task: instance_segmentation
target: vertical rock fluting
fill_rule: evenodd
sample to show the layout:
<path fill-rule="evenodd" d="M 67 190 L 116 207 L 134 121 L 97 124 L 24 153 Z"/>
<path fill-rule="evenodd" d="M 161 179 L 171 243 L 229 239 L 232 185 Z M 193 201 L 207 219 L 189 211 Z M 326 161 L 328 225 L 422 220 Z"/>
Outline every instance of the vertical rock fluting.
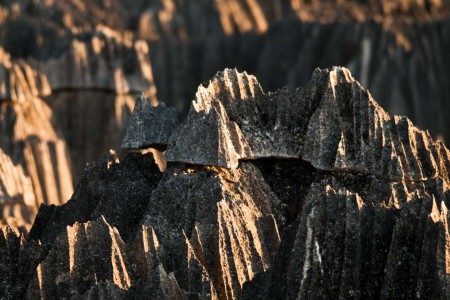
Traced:
<path fill-rule="evenodd" d="M 209 294 L 216 294 L 220 298 L 236 298 L 245 281 L 251 280 L 257 273 L 267 270 L 279 244 L 279 235 L 274 215 L 277 214 L 277 199 L 264 182 L 258 170 L 251 163 L 242 165 L 239 170 L 231 171 L 216 169 L 207 169 L 167 170 L 165 176 L 153 194 L 143 220 L 144 228 L 151 228 L 158 237 L 160 247 L 164 249 L 163 264 L 168 272 L 174 272 L 180 287 L 190 294 L 195 295 L 203 292 L 189 280 L 199 280 L 192 277 L 196 274 L 190 265 L 200 268 L 198 272 L 206 274 L 211 286 Z"/>
<path fill-rule="evenodd" d="M 54 204 L 61 204 L 68 200 L 73 191 L 71 169 L 66 145 L 49 108 L 40 97 L 48 95 L 51 91 L 46 75 L 35 70 L 29 65 L 22 61 L 15 61 L 2 52 L 1 56 L 2 82 L 0 101 L 0 147 L 12 160 L 14 164 L 21 165 L 26 175 L 30 177 L 32 183 L 36 209 L 41 203 Z M 28 217 L 32 222 L 36 210 Z"/>
<path fill-rule="evenodd" d="M 11 299 L 21 298 L 26 294 L 28 298 L 40 297 L 49 298 L 55 297 L 80 296 L 84 293 L 95 295 L 105 292 L 103 284 L 92 290 L 93 286 L 104 280 L 109 280 L 115 284 L 122 281 L 123 287 L 128 287 L 132 279 L 137 280 L 131 267 L 123 256 L 130 255 L 122 241 L 134 239 L 152 191 L 159 182 L 161 175 L 153 160 L 152 155 L 131 154 L 120 163 L 113 153 L 86 168 L 85 174 L 71 200 L 62 206 L 42 205 L 26 241 L 22 241 L 23 245 L 15 252 L 8 253 L 8 243 L 0 243 L 0 250 L 5 251 L 4 261 L 5 269 L 10 261 L 16 263 L 20 272 L 11 277 L 5 277 L 0 290 L 2 298 Z M 110 264 L 102 265 L 103 257 L 109 248 L 111 251 L 108 257 Z M 76 275 L 71 273 L 70 267 L 76 267 L 73 258 L 77 260 Z M 97 272 L 103 272 L 102 279 L 96 279 Z M 90 251 L 91 246 L 97 249 L 95 253 Z M 104 238 L 110 237 L 109 242 L 104 242 Z M 70 264 L 70 252 L 74 255 Z M 23 276 L 23 281 L 19 280 L 17 276 Z M 108 245 L 117 247 L 112 249 Z"/>
<path fill-rule="evenodd" d="M 402 195 L 392 191 L 390 196 L 405 204 L 400 208 L 389 202 L 390 198 L 383 198 L 383 191 L 366 196 L 349 190 L 339 179 L 327 177 L 312 184 L 308 195 L 304 200 L 303 209 L 293 224 L 285 228 L 286 237 L 281 244 L 271 276 L 265 283 L 266 291 L 270 298 L 288 299 L 317 297 L 330 298 L 358 298 L 381 299 L 426 297 L 445 298 L 448 287 L 448 271 L 445 271 L 448 259 L 448 232 L 446 202 L 449 194 L 446 189 L 441 195 L 434 191 L 441 199 L 437 200 L 426 192 L 420 195 L 418 191 L 424 188 L 412 186 Z M 247 292 L 251 294 L 254 290 L 250 288 Z"/>
<path fill-rule="evenodd" d="M 291 88 L 306 84 L 314 68 L 335 65 L 346 65 L 390 112 L 409 116 L 418 127 L 430 129 L 431 136 L 447 140 L 449 123 L 445 115 L 450 109 L 448 88 L 450 61 L 447 54 L 450 47 L 448 36 L 450 8 L 448 1 L 325 1 L 281 0 L 157 1 L 92 1 L 86 4 L 71 0 L 53 1 L 16 1 L 5 2 L 0 11 L 0 45 L 15 58 L 24 60 L 15 64 L 9 80 L 15 82 L 26 76 L 29 84 L 7 97 L 23 99 L 25 94 L 47 94 L 45 101 L 52 109 L 66 138 L 71 156 L 74 182 L 78 182 L 85 166 L 85 161 L 96 159 L 109 148 L 118 148 L 133 104 L 134 94 L 144 89 L 152 96 L 157 84 L 160 99 L 186 114 L 197 83 L 208 79 L 218 70 L 230 65 L 255 73 L 266 89 L 274 90 L 286 84 Z M 41 71 L 48 77 L 48 89 L 43 77 L 33 74 L 32 68 Z M 0 95 L 7 84 L 0 73 Z M 151 74 L 150 61 L 155 74 L 154 82 Z"/>
<path fill-rule="evenodd" d="M 322 85 L 324 74 L 319 73 L 305 89 L 292 95 L 285 89 L 273 93 L 265 94 L 255 77 L 233 70 L 227 69 L 222 73 L 218 73 L 207 87 L 200 87 L 190 111 L 187 122 L 172 138 L 165 157 L 169 161 L 181 161 L 194 164 L 213 165 L 236 168 L 240 159 L 252 159 L 268 157 L 281 158 L 298 158 L 302 147 L 302 137 L 306 131 L 307 122 L 318 103 L 319 98 L 317 85 Z M 193 140 L 199 141 L 196 143 L 189 143 Z M 301 98 L 311 99 L 306 101 Z"/>
<path fill-rule="evenodd" d="M 39 98 L 32 98 L 22 102 L 8 101 L 2 101 L 0 104 L 0 118 L 2 121 L 0 124 L 0 145 L 5 152 L 11 157 L 14 163 L 22 165 L 26 174 L 31 178 L 36 199 L 37 205 L 41 203 L 54 204 L 61 204 L 68 200 L 73 191 L 72 178 L 69 159 L 66 145 L 60 133 L 55 129 L 56 123 L 52 120 L 50 108 Z"/>
<path fill-rule="evenodd" d="M 151 154 L 130 153 L 121 163 L 113 153 L 88 167 L 71 200 L 61 207 L 42 205 L 28 238 L 17 247 L 20 235 L 9 227 L 4 227 L 5 242 L 0 243 L 0 250 L 6 253 L 0 266 L 7 268 L 11 262 L 27 276 L 14 289 L 15 276 L 4 277 L 4 298 L 66 297 L 92 299 L 103 297 L 177 299 L 196 298 L 229 299 L 366 298 L 371 299 L 428 298 L 448 298 L 449 282 L 450 240 L 448 224 L 450 153 L 444 145 L 431 139 L 428 134 L 414 127 L 407 118 L 388 115 L 345 68 L 336 67 L 331 70 L 316 69 L 308 85 L 291 94 L 287 89 L 265 94 L 254 76 L 228 69 L 217 74 L 207 87 L 200 87 L 187 121 L 173 133 L 167 146 L 168 168 L 163 174 L 158 171 Z M 128 142 L 142 148 L 141 135 L 128 135 Z M 129 130 L 136 127 L 135 117 Z"/>
<path fill-rule="evenodd" d="M 111 227 L 102 216 L 98 220 L 86 222 L 82 224 L 76 223 L 69 227 L 55 239 L 51 249 L 37 268 L 36 282 L 31 282 L 27 294 L 31 299 L 33 294 L 39 294 L 43 299 L 58 298 L 68 298 L 82 295 L 99 282 L 110 282 L 120 289 L 128 289 L 131 285 L 134 278 L 130 262 L 125 250 L 126 246 L 122 240 L 116 228 Z M 35 292 L 35 288 L 40 288 L 39 292 Z"/>
<path fill-rule="evenodd" d="M 20 103 L 16 102 L 3 101 L 0 105 L 0 118 L 2 121 L 0 124 L 0 145 L 5 152 L 11 157 L 14 163 L 22 165 L 27 175 L 31 178 L 36 198 L 37 205 L 42 203 L 53 204 L 61 204 L 68 200 L 73 191 L 72 177 L 69 158 L 66 144 L 62 136 L 57 130 L 57 126 L 51 116 L 52 113 L 49 107 L 39 98 L 33 98 Z"/>
<path fill-rule="evenodd" d="M 5 155 L 0 148 L 0 205 L 2 226 L 9 224 L 27 231 L 33 222 L 38 209 L 33 188 L 32 183 L 29 177 L 25 175 L 21 166 L 15 166 L 9 157 Z"/>
<path fill-rule="evenodd" d="M 47 96 L 52 92 L 47 78 L 44 74 L 37 71 L 24 61 L 22 60 L 17 61 L 11 60 L 10 55 L 5 52 L 3 48 L 0 48 L 0 100 L 25 101 L 31 98 Z"/>
<path fill-rule="evenodd" d="M 255 73 L 266 89 L 274 90 L 287 84 L 291 88 L 306 84 L 314 68 L 345 64 L 367 89 L 368 87 L 386 110 L 408 116 L 420 127 L 429 129 L 434 138 L 440 134 L 449 139 L 447 132 L 448 123 L 443 113 L 449 111 L 447 82 L 450 76 L 448 72 L 450 60 L 446 57 L 450 46 L 448 37 L 450 8 L 448 1 L 357 1 L 285 1 L 229 0 L 193 2 L 189 1 L 151 1 L 135 0 L 124 3 L 117 1 L 91 1 L 88 6 L 72 0 L 56 1 L 9 1 L 2 10 L 1 46 L 16 57 L 42 61 L 61 54 L 61 45 L 82 31 L 88 36 L 97 31 L 96 24 L 102 24 L 116 32 L 136 31 L 139 38 L 149 41 L 151 45 L 150 55 L 160 98 L 180 111 L 187 111 L 197 83 L 208 79 L 219 69 L 230 65 Z M 51 71 L 53 77 L 67 78 L 72 76 L 67 67 Z M 89 60 L 96 56 L 92 52 L 86 51 Z M 75 69 L 81 70 L 82 60 L 76 63 Z"/>
<path fill-rule="evenodd" d="M 373 94 L 385 108 L 394 113 L 409 116 L 419 127 L 429 129 L 434 138 L 441 134 L 446 139 L 450 138 L 447 132 L 448 123 L 444 113 L 450 110 L 448 103 L 449 60 L 447 54 L 450 46 L 448 37 L 450 6 L 448 1 L 414 1 L 410 2 L 372 1 L 266 1 L 234 1 L 224 0 L 215 5 L 211 2 L 166 1 L 154 5 L 141 15 L 139 37 L 152 40 L 152 59 L 159 96 L 171 105 L 187 112 L 190 103 L 180 103 L 178 99 L 190 99 L 195 92 L 197 82 L 206 81 L 218 70 L 231 65 L 254 73 L 266 89 L 274 90 L 287 84 L 292 89 L 306 84 L 315 68 L 342 65 L 350 69 Z M 268 24 L 266 31 L 262 32 L 253 20 L 261 11 L 264 23 Z"/>
<path fill-rule="evenodd" d="M 327 74 L 329 84 L 323 91 L 319 106 L 310 119 L 305 139 L 302 157 L 305 161 L 309 161 L 316 169 L 323 170 L 350 171 L 388 177 L 392 180 L 411 180 L 418 181 L 437 177 L 448 178 L 448 172 L 449 152 L 441 142 L 434 142 L 428 133 L 415 128 L 407 117 L 389 116 L 352 77 L 348 70 L 337 68 Z"/>
<path fill-rule="evenodd" d="M 74 168 L 75 183 L 80 179 L 85 166 L 85 162 L 96 159 L 107 149 L 120 148 L 120 141 L 124 135 L 129 116 L 133 108 L 135 94 L 142 92 L 152 97 L 156 97 L 156 91 L 149 56 L 149 48 L 145 41 L 137 40 L 130 34 L 118 32 L 106 27 L 98 27 L 93 31 L 70 36 L 67 45 L 59 47 L 60 54 L 43 61 L 37 60 L 32 61 L 34 67 L 48 76 L 53 92 L 46 100 L 54 113 L 66 138 Z M 63 73 L 54 71 L 69 68 L 73 72 Z"/>
<path fill-rule="evenodd" d="M 36 266 L 43 257 L 43 250 L 38 243 L 33 241 L 25 242 L 23 235 L 19 233 L 17 229 L 8 225 L 1 228 L 0 241 L 0 268 L 1 272 L 0 283 L 0 297 L 3 299 L 16 299 L 23 298 L 24 293 L 28 285 L 32 281 L 36 271 Z"/>

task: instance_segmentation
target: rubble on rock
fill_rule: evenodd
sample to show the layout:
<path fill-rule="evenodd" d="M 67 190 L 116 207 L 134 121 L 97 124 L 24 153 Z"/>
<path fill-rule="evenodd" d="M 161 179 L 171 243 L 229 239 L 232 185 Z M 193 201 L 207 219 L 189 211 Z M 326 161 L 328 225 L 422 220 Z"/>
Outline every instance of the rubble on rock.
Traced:
<path fill-rule="evenodd" d="M 420 297 L 445 298 L 449 289 L 450 234 L 448 224 L 450 152 L 442 143 L 432 140 L 428 133 L 415 128 L 407 118 L 388 115 L 345 68 L 336 67 L 331 70 L 316 70 L 308 84 L 292 93 L 285 89 L 266 94 L 254 76 L 228 69 L 220 72 L 205 86 L 200 86 L 186 122 L 171 133 L 166 154 L 169 161 L 166 172 L 160 173 L 151 154 L 129 153 L 121 162 L 113 152 L 88 167 L 71 200 L 62 206 L 42 206 L 26 241 L 11 227 L 3 227 L 0 269 L 20 270 L 21 278 L 12 273 L 2 279 L 0 297 L 8 299 L 23 297 L 99 299 L 103 297 L 176 299 L 199 298 L 227 299 L 362 298 L 407 298 Z M 131 120 L 125 144 L 144 147 L 139 122 L 155 113 L 153 106 L 146 111 L 141 107 L 148 99 L 140 97 Z M 144 131 L 173 129 L 161 125 L 164 120 L 153 118 L 154 126 L 144 127 Z"/>

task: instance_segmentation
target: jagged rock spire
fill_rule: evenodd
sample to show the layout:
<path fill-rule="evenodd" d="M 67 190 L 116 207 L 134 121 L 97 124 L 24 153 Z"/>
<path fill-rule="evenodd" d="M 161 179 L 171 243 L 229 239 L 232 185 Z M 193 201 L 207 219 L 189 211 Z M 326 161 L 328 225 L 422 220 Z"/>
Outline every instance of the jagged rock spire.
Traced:
<path fill-rule="evenodd" d="M 374 174 L 395 179 L 421 180 L 434 177 L 439 173 L 445 177 L 449 172 L 449 153 L 441 143 L 433 141 L 429 134 L 416 128 L 406 117 L 390 116 L 373 100 L 369 92 L 360 86 L 347 69 L 335 66 L 331 71 L 316 69 L 309 84 L 303 89 L 291 94 L 285 89 L 273 93 L 265 94 L 255 77 L 229 69 L 218 73 L 207 87 L 200 87 L 192 104 L 187 123 L 171 138 L 166 155 L 167 161 L 176 161 L 204 165 L 211 165 L 236 168 L 239 160 L 276 157 L 281 158 L 301 158 L 312 163 L 314 167 L 324 170 L 349 171 Z"/>
<path fill-rule="evenodd" d="M 307 134 L 304 138 L 304 149 L 302 155 L 303 160 L 310 161 L 317 169 L 356 172 L 384 176 L 392 180 L 423 180 L 427 178 L 433 178 L 438 175 L 448 178 L 449 168 L 449 153 L 442 143 L 433 141 L 428 132 L 417 129 L 408 118 L 389 115 L 373 100 L 369 92 L 360 86 L 347 69 L 335 67 L 330 71 L 323 71 L 327 76 L 327 83 L 324 87 L 319 106 L 309 121 Z"/>
<path fill-rule="evenodd" d="M 308 103 L 298 100 L 299 94 L 292 95 L 288 93 L 286 89 L 273 93 L 265 94 L 256 78 L 244 72 L 240 73 L 235 69 L 227 69 L 216 74 L 207 87 L 200 86 L 191 107 L 187 123 L 171 138 L 165 158 L 169 161 L 180 161 L 195 164 L 221 166 L 231 168 L 237 168 L 239 159 L 252 159 L 268 157 L 289 158 L 298 158 L 300 151 L 300 140 L 305 118 L 303 105 Z"/>
<path fill-rule="evenodd" d="M 379 299 L 429 297 L 435 299 L 445 298 L 449 290 L 450 239 L 447 208 L 450 204 L 449 152 L 442 143 L 433 142 L 427 133 L 416 128 L 404 117 L 389 116 L 353 78 L 348 70 L 337 67 L 330 70 L 316 70 L 307 86 L 292 93 L 285 89 L 272 93 L 264 93 L 254 77 L 230 69 L 218 73 L 207 87 L 200 87 L 187 121 L 170 139 L 167 157 L 171 162 L 163 175 L 158 171 L 150 154 L 130 153 L 121 163 L 113 153 L 88 168 L 71 201 L 60 207 L 42 205 L 26 242 L 14 229 L 7 228 L 0 242 L 0 268 L 19 270 L 22 277 L 9 272 L 0 295 L 34 298 L 44 295 L 63 297 L 101 297 L 175 299 L 194 298 L 245 299 L 350 298 Z M 143 140 L 146 114 L 143 108 L 155 109 L 145 97 L 138 98 L 133 122 L 139 139 Z"/>

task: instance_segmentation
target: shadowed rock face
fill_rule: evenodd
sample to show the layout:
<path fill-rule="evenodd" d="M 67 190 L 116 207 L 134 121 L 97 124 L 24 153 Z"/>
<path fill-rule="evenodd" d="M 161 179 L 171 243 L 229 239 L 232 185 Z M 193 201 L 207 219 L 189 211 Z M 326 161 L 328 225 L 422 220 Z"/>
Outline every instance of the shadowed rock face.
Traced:
<path fill-rule="evenodd" d="M 292 93 L 285 89 L 266 94 L 254 76 L 228 69 L 220 72 L 205 86 L 201 86 L 185 123 L 171 135 L 166 154 L 170 159 L 167 170 L 160 174 L 151 154 L 131 153 L 120 163 L 114 152 L 88 167 L 71 200 L 63 206 L 42 206 L 26 241 L 12 227 L 3 227 L 0 268 L 19 271 L 4 277 L 0 292 L 3 299 L 69 297 L 77 299 L 130 298 L 185 299 L 189 298 L 236 299 L 353 298 L 384 299 L 421 297 L 446 298 L 449 290 L 450 237 L 448 224 L 450 153 L 444 145 L 413 126 L 407 118 L 392 116 L 383 110 L 345 68 L 336 67 L 331 70 L 316 70 L 308 84 Z M 129 130 L 136 127 L 132 120 Z"/>
<path fill-rule="evenodd" d="M 163 101 L 176 109 L 182 120 L 186 116 L 199 82 L 207 81 L 218 70 L 227 67 L 235 67 L 254 73 L 265 90 L 276 90 L 286 85 L 293 91 L 299 86 L 306 85 L 315 67 L 346 66 L 387 110 L 395 114 L 408 116 L 419 128 L 429 130 L 431 137 L 446 141 L 450 140 L 449 128 L 450 96 L 448 85 L 450 77 L 449 1 L 393 1 L 213 0 L 198 1 L 176 0 L 96 0 L 85 3 L 75 0 L 12 0 L 3 2 L 0 8 L 0 70 L 1 149 L 31 178 L 38 203 L 65 203 L 73 191 L 73 185 L 80 181 L 87 161 L 98 159 L 108 149 L 118 149 L 123 139 L 136 94 L 144 91 L 146 96 Z M 202 120 L 204 108 L 196 107 L 198 120 L 195 129 L 199 135 L 207 132 L 223 142 L 201 158 L 191 157 L 173 147 L 167 158 L 176 155 L 181 161 L 208 164 L 219 161 L 219 165 L 236 168 L 240 159 L 272 156 L 296 159 L 302 145 L 295 141 L 301 137 L 314 108 L 295 108 L 301 115 L 278 120 L 281 127 L 264 129 L 254 133 L 235 120 L 254 122 L 236 115 L 249 105 L 261 111 L 261 124 L 274 113 L 283 118 L 285 106 L 305 105 L 296 98 L 305 96 L 281 91 L 263 99 L 250 90 L 245 92 L 254 99 L 235 108 L 226 107 L 226 117 L 218 106 L 213 113 Z M 329 162 L 328 153 L 319 152 L 315 158 L 306 152 L 304 158 L 316 166 L 327 169 L 333 164 L 361 170 L 391 168 L 393 177 L 401 176 L 394 165 L 386 166 L 388 153 L 383 153 L 382 165 L 376 166 L 367 160 L 379 159 L 374 149 L 372 157 L 343 158 L 341 163 Z M 152 131 L 152 136 L 140 135 L 142 140 L 133 144 L 124 143 L 125 148 L 140 148 L 145 145 L 164 149 L 172 132 Z M 392 120 L 392 126 L 410 130 L 404 120 Z M 426 177 L 418 166 L 412 168 L 415 178 Z M 17 139 L 12 130 L 31 135 Z M 215 132 L 208 132 L 209 125 L 220 122 Z M 393 137 L 393 151 L 402 153 Z M 293 125 L 299 132 L 289 132 L 286 128 Z M 40 110 L 39 123 L 30 120 L 35 117 Z M 343 131 L 345 143 L 352 137 Z M 191 147 L 203 148 L 207 146 L 200 143 Z M 175 127 L 175 121 L 162 126 Z M 167 109 L 168 114 L 175 116 L 173 109 Z M 18 117 L 33 110 L 28 117 Z M 183 132 L 181 136 L 189 136 L 191 132 Z M 422 138 L 424 143 L 430 138 L 426 135 Z M 381 139 L 388 138 L 389 134 L 382 134 Z M 272 134 L 271 138 L 257 134 Z M 318 105 L 313 101 L 306 104 Z"/>

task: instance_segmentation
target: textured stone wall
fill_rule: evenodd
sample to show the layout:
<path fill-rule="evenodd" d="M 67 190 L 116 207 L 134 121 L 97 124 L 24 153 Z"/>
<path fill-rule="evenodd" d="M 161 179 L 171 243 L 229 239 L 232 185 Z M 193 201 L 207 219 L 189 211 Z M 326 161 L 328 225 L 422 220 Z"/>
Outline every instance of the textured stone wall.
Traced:
<path fill-rule="evenodd" d="M 382 298 L 447 298 L 449 286 L 449 231 L 448 224 L 450 152 L 445 146 L 414 126 L 407 118 L 388 114 L 353 77 L 348 69 L 336 67 L 331 70 L 316 69 L 307 85 L 291 93 L 286 89 L 266 93 L 254 76 L 228 69 L 216 74 L 206 86 L 200 86 L 186 121 L 176 131 L 164 126 L 169 136 L 166 146 L 167 169 L 161 174 L 151 154 L 131 152 L 121 160 L 112 152 L 88 166 L 70 201 L 60 206 L 42 205 L 27 239 L 10 226 L 2 228 L 0 266 L 3 276 L 0 292 L 2 298 L 54 298 L 97 299 L 102 298 L 213 299 Z M 158 107 L 143 110 L 146 99 L 141 96 L 127 130 L 139 129 L 144 116 L 144 125 L 168 120 L 157 115 Z M 142 140 L 141 135 L 127 135 L 125 146 L 136 147 Z"/>

